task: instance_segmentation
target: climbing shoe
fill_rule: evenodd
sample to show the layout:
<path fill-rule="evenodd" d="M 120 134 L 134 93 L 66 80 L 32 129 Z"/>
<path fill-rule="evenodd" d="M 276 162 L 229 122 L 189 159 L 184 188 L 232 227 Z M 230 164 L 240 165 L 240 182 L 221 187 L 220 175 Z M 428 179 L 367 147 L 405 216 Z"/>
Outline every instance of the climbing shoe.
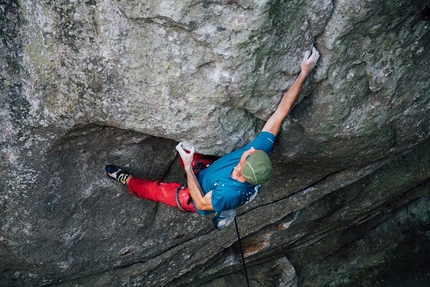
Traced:
<path fill-rule="evenodd" d="M 232 209 L 228 210 L 222 211 L 220 213 L 216 213 L 214 217 L 213 218 L 213 224 L 216 228 L 220 230 L 223 229 L 228 226 L 233 222 L 236 215 L 236 209 Z"/>
<path fill-rule="evenodd" d="M 118 181 L 123 184 L 126 184 L 126 181 L 129 176 L 129 174 L 124 172 L 123 170 L 113 165 L 107 165 L 105 168 L 108 176 Z"/>

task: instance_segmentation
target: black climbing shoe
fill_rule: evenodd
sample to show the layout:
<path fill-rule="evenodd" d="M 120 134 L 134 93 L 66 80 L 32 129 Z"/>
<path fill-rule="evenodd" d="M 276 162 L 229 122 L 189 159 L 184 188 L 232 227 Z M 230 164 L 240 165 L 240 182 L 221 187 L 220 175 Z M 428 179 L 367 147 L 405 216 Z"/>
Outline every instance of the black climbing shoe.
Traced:
<path fill-rule="evenodd" d="M 126 184 L 126 181 L 129 176 L 130 175 L 126 173 L 121 169 L 113 165 L 107 165 L 105 168 L 108 176 L 118 181 L 123 184 Z"/>

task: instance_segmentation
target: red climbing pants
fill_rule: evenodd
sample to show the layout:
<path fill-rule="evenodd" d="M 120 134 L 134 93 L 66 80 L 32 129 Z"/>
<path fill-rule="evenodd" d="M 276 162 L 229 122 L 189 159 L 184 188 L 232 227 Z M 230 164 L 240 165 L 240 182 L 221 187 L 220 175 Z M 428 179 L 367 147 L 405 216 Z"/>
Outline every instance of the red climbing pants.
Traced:
<path fill-rule="evenodd" d="M 163 203 L 169 206 L 178 207 L 181 211 L 190 212 L 196 212 L 188 188 L 178 183 L 167 183 L 159 181 L 155 181 L 132 177 L 128 184 L 128 188 L 131 194 L 139 198 Z M 192 165 L 195 174 L 209 166 L 217 158 L 195 153 Z M 183 163 L 181 159 L 181 165 L 183 168 Z"/>

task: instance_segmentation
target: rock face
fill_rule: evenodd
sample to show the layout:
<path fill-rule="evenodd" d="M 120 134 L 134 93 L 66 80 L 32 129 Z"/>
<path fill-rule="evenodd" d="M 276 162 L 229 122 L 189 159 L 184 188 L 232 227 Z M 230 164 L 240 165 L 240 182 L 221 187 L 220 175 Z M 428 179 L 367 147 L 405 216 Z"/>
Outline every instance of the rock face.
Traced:
<path fill-rule="evenodd" d="M 430 1 L 345 1 L 263 1 L 242 0 L 184 1 L 71 0 L 53 1 L 0 1 L 1 54 L 0 59 L 1 118 L 0 241 L 0 286 L 238 286 L 245 283 L 236 233 L 233 226 L 221 231 L 215 230 L 209 217 L 181 213 L 173 208 L 135 198 L 124 187 L 106 177 L 103 166 L 112 163 L 122 166 L 136 176 L 167 181 L 184 181 L 175 150 L 178 140 L 194 146 L 202 153 L 222 155 L 242 146 L 256 135 L 300 70 L 300 62 L 304 51 L 314 45 L 322 55 L 317 67 L 308 78 L 298 102 L 285 122 L 272 154 L 276 174 L 255 201 L 238 209 L 238 222 L 252 286 L 376 286 L 400 274 L 428 277 L 430 244 L 430 98 L 429 85 Z"/>

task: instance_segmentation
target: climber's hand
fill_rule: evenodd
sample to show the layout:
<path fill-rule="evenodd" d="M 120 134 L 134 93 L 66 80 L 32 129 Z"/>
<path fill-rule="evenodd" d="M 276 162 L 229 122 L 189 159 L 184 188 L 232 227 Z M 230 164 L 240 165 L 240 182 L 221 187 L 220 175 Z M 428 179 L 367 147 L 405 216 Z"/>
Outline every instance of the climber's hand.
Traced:
<path fill-rule="evenodd" d="M 192 165 L 193 157 L 195 152 L 195 148 L 193 146 L 191 149 L 188 154 L 182 147 L 182 143 L 179 143 L 176 147 L 176 149 L 179 153 L 182 159 L 185 168 L 190 168 Z"/>
<path fill-rule="evenodd" d="M 301 64 L 301 71 L 307 75 L 315 66 L 320 56 L 319 52 L 314 48 L 316 47 L 312 47 L 312 52 L 310 51 L 306 51 L 304 55 L 304 57 Z"/>

